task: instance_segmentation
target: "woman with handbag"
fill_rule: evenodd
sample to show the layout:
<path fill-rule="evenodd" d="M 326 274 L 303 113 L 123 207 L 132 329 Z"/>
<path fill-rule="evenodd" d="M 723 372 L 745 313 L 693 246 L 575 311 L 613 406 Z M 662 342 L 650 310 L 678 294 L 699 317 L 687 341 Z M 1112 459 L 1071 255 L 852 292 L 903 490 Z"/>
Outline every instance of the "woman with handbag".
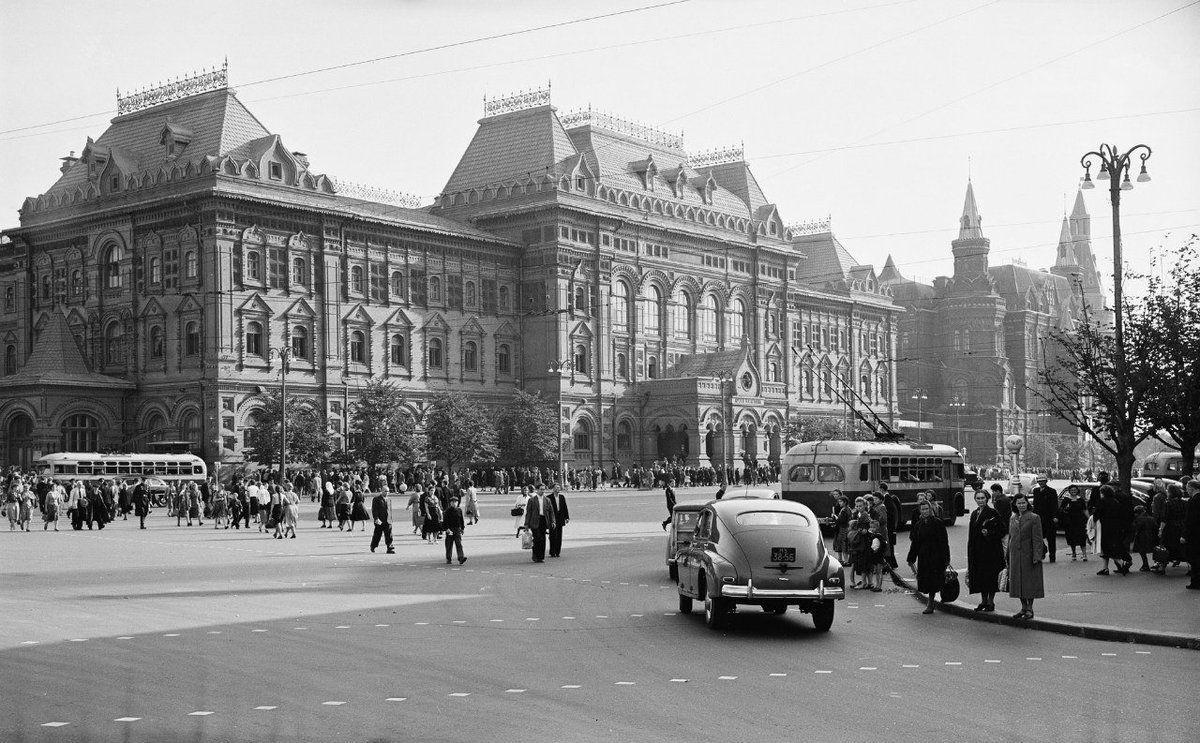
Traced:
<path fill-rule="evenodd" d="M 1030 619 L 1034 617 L 1033 601 L 1044 596 L 1044 587 L 1042 561 L 1047 550 L 1043 537 L 1040 517 L 1032 511 L 1028 498 L 1025 494 L 1019 494 L 1013 498 L 1015 511 L 1009 523 L 1008 564 L 1009 595 L 1021 601 L 1021 611 L 1013 615 L 1015 619 Z"/>
<path fill-rule="evenodd" d="M 994 596 L 999 589 L 998 577 L 1005 564 L 1003 541 L 1005 529 L 998 512 L 990 506 L 988 493 L 979 489 L 974 494 L 976 506 L 970 518 L 967 548 L 969 593 L 981 595 L 981 602 L 974 610 L 978 612 L 991 612 L 995 611 Z"/>
<path fill-rule="evenodd" d="M 939 518 L 935 516 L 932 504 L 927 500 L 920 500 L 919 505 L 918 517 L 910 531 L 910 547 L 907 558 L 908 565 L 917 577 L 918 591 L 926 594 L 928 602 L 923 614 L 932 614 L 937 593 L 942 590 L 945 583 L 947 569 L 950 564 L 950 551 L 946 529 Z"/>
<path fill-rule="evenodd" d="M 1071 549 L 1071 560 L 1075 562 L 1077 547 L 1082 553 L 1082 560 L 1087 562 L 1088 546 L 1087 524 L 1089 516 L 1086 503 L 1083 499 L 1078 487 L 1073 484 L 1068 487 L 1060 506 L 1060 513 L 1064 514 L 1066 542 Z"/>
<path fill-rule="evenodd" d="M 524 484 L 510 512 L 514 519 L 514 527 L 516 532 L 516 536 L 519 537 L 524 524 L 527 502 L 532 493 L 531 487 Z"/>

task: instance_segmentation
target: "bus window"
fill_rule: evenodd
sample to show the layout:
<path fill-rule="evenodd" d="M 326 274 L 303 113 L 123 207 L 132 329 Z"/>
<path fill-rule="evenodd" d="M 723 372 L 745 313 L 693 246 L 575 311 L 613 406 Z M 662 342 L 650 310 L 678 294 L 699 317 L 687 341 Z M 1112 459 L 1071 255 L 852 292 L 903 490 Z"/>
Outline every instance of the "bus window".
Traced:
<path fill-rule="evenodd" d="M 814 467 L 811 465 L 794 465 L 789 472 L 789 482 L 814 482 Z"/>
<path fill-rule="evenodd" d="M 104 474 L 109 475 L 115 475 L 119 474 L 118 469 L 118 463 L 114 461 L 108 461 L 104 463 Z"/>
<path fill-rule="evenodd" d="M 194 465 L 192 469 L 192 474 L 200 476 L 203 476 L 205 473 L 203 466 L 199 465 Z"/>
<path fill-rule="evenodd" d="M 55 474 L 63 474 L 72 475 L 77 473 L 76 463 L 63 463 L 57 465 L 55 468 Z"/>
<path fill-rule="evenodd" d="M 818 480 L 821 482 L 841 482 L 845 479 L 843 470 L 839 465 L 823 464 L 819 464 L 817 470 Z"/>
<path fill-rule="evenodd" d="M 82 461 L 77 463 L 76 470 L 79 475 L 92 475 L 92 464 L 89 462 L 84 462 Z"/>

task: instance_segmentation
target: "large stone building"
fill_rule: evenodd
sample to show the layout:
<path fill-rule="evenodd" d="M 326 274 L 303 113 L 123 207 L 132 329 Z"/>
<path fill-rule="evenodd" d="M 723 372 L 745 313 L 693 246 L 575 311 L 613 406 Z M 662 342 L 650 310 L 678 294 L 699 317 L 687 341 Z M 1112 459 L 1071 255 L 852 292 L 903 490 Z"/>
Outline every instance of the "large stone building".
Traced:
<path fill-rule="evenodd" d="M 896 306 L 870 267 L 857 266 L 824 224 L 788 227 L 737 151 L 689 157 L 680 138 L 589 111 L 560 118 L 545 92 L 487 102 L 479 128 L 433 207 L 347 185 L 311 170 L 307 155 L 289 148 L 241 103 L 220 71 L 118 100 L 118 115 L 98 138 L 63 160 L 59 178 L 43 195 L 29 198 L 0 246 L 0 337 L 5 349 L 5 376 L 0 383 L 0 456 L 14 464 L 54 450 L 137 449 L 152 439 L 183 437 L 211 462 L 238 463 L 263 390 L 279 386 L 285 363 L 289 389 L 346 441 L 348 412 L 368 379 L 392 379 L 418 415 L 435 393 L 453 388 L 498 405 L 522 388 L 541 392 L 560 409 L 568 463 L 610 465 L 674 456 L 698 465 L 778 458 L 789 415 L 846 415 L 833 381 L 852 386 L 885 418 L 894 418 Z"/>
<path fill-rule="evenodd" d="M 1071 215 L 1063 217 L 1055 266 L 1037 271 L 1018 264 L 989 265 L 990 241 L 984 234 L 972 183 L 968 183 L 958 238 L 951 243 L 954 260 L 954 276 L 937 278 L 931 285 L 904 278 L 890 257 L 879 278 L 906 310 L 900 323 L 898 401 L 905 418 L 922 426 L 919 436 L 964 448 L 969 461 L 979 464 L 1005 463 L 1004 437 L 1017 433 L 1027 441 L 1040 433 L 1073 439 L 1078 433 L 1051 415 L 1037 395 L 1040 370 L 1057 358 L 1051 331 L 1071 329 L 1087 315 L 1092 322 L 1111 323 L 1112 318 L 1091 247 L 1089 216 L 1079 191 Z"/>

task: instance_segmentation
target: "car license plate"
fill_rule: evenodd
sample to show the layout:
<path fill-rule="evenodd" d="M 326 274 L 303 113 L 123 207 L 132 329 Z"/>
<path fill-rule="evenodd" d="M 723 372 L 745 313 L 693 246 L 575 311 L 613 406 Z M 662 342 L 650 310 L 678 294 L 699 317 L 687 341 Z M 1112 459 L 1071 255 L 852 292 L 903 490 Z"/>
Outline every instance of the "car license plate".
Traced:
<path fill-rule="evenodd" d="M 779 562 L 795 562 L 796 558 L 796 552 L 795 548 L 772 548 L 770 561 L 774 563 Z"/>

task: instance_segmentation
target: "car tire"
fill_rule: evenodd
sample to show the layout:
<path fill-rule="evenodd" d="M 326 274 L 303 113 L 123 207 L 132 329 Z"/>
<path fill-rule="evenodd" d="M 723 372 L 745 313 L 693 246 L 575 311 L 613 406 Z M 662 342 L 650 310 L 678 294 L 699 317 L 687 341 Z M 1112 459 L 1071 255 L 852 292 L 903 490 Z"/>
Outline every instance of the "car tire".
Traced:
<path fill-rule="evenodd" d="M 668 566 L 669 577 L 671 581 L 678 582 L 678 568 L 676 564 L 672 564 Z"/>
<path fill-rule="evenodd" d="M 715 598 L 710 595 L 706 595 L 704 604 L 706 625 L 711 629 L 716 630 L 722 629 L 726 626 L 729 612 L 727 601 L 719 598 Z"/>
<path fill-rule="evenodd" d="M 835 604 L 833 600 L 814 601 L 810 612 L 815 627 L 818 632 L 828 632 L 832 625 L 834 619 L 835 609 Z"/>
<path fill-rule="evenodd" d="M 693 601 L 692 597 L 681 594 L 679 596 L 679 612 L 682 614 L 690 614 L 693 609 Z"/>

